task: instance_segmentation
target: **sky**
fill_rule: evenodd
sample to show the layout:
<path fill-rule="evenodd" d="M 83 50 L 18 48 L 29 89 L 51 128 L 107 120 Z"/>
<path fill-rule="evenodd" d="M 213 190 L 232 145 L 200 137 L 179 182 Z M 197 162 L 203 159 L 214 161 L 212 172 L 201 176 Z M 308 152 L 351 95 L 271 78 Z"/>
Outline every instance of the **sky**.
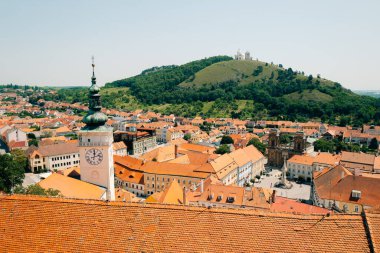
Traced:
<path fill-rule="evenodd" d="M 76 86 L 90 85 L 91 65 L 91 56 L 95 55 L 96 74 L 99 85 L 138 74 L 143 70 L 155 66 L 181 64 L 211 56 L 222 55 L 233 56 L 237 50 L 250 51 L 252 56 L 262 61 L 275 63 L 316 76 L 317 75 L 340 83 L 347 88 L 355 90 L 380 90 L 380 74 L 378 70 L 380 66 L 380 1 L 322 0 L 317 1 L 291 0 L 264 1 L 216 0 L 156 0 L 152 1 L 140 0 L 133 1 L 122 0 L 0 0 L 0 84 L 14 83 L 47 86 Z"/>

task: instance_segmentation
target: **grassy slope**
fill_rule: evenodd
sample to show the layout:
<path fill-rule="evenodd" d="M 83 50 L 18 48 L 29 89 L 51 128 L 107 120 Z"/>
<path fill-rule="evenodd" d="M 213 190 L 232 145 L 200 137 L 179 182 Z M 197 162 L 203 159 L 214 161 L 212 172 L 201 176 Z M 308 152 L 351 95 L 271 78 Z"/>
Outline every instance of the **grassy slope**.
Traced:
<path fill-rule="evenodd" d="M 333 97 L 327 94 L 321 92 L 317 90 L 305 90 L 301 92 L 295 92 L 282 96 L 285 98 L 291 100 L 304 100 L 308 101 L 325 102 L 329 102 L 333 100 Z"/>
<path fill-rule="evenodd" d="M 196 73 L 193 80 L 189 79 L 179 84 L 180 86 L 185 87 L 199 87 L 205 84 L 214 84 L 226 81 L 233 80 L 239 80 L 242 85 L 254 82 L 256 80 L 269 79 L 273 71 L 274 76 L 274 80 L 278 77 L 277 71 L 281 68 L 276 65 L 272 65 L 264 62 L 254 60 L 250 61 L 244 60 L 230 60 L 232 61 L 219 62 L 207 67 L 200 71 Z M 258 66 L 263 66 L 263 71 L 257 76 L 253 76 L 252 73 L 256 70 Z M 320 79 L 321 83 L 328 86 L 332 86 L 334 82 L 324 79 Z M 302 80 L 308 77 L 300 74 L 296 77 Z"/>
<path fill-rule="evenodd" d="M 196 73 L 193 81 L 188 80 L 179 84 L 180 86 L 187 87 L 199 86 L 205 84 L 214 84 L 226 81 L 233 80 L 244 80 L 248 79 L 247 77 L 251 76 L 254 70 L 259 66 L 265 67 L 265 63 L 258 61 L 242 61 L 233 60 L 225 62 L 220 62 L 212 65 Z M 259 76 L 249 79 L 253 80 L 265 77 L 269 78 L 272 71 L 268 68 L 264 68 L 264 70 Z M 273 69 L 278 67 L 272 66 Z"/>

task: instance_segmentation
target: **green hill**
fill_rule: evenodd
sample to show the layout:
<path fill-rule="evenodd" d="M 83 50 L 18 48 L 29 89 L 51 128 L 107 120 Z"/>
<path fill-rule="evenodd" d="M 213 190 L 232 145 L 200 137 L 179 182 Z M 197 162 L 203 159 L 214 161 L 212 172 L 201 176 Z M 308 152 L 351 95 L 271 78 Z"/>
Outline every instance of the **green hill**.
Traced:
<path fill-rule="evenodd" d="M 283 97 L 288 100 L 290 101 L 294 101 L 301 100 L 318 102 L 325 103 L 330 102 L 334 99 L 333 98 L 331 95 L 323 93 L 318 90 L 302 90 L 304 91 L 299 91 L 284 95 Z"/>
<path fill-rule="evenodd" d="M 133 109 L 138 108 L 155 110 L 164 113 L 174 113 L 178 115 L 189 116 L 201 115 L 211 117 L 270 118 L 277 118 L 295 120 L 304 120 L 312 118 L 318 118 L 332 123 L 343 116 L 347 116 L 356 124 L 367 122 L 380 121 L 380 100 L 356 94 L 344 88 L 338 83 L 320 77 L 306 76 L 302 72 L 276 65 L 258 61 L 238 61 L 226 56 L 217 56 L 191 62 L 178 66 L 174 65 L 150 68 L 144 71 L 139 75 L 109 83 L 102 89 L 103 101 L 106 106 L 124 109 Z"/>

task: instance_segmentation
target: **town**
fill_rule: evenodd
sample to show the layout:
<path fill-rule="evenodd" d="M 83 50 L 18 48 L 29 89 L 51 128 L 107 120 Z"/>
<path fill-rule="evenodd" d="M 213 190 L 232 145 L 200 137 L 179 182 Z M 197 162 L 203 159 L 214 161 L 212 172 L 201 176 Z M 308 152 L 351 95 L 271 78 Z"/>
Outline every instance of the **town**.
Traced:
<path fill-rule="evenodd" d="M 186 118 L 173 115 L 163 115 L 150 111 L 137 110 L 132 112 L 108 110 L 102 107 L 94 69 L 89 95 L 89 106 L 40 100 L 33 106 L 27 94 L 33 90 L 27 87 L 4 87 L 0 97 L 2 114 L 0 128 L 3 156 L 11 155 L 26 160 L 25 174 L 17 176 L 24 179 L 16 186 L 14 179 L 2 189 L 6 193 L 33 194 L 75 199 L 118 201 L 132 203 L 167 204 L 216 208 L 262 210 L 306 215 L 342 213 L 359 214 L 377 207 L 380 202 L 380 158 L 379 154 L 380 126 L 366 125 L 358 128 L 329 125 L 319 122 L 270 121 L 266 120 L 253 121 L 228 118 Z M 324 149 L 329 142 L 341 143 L 353 150 Z M 88 112 L 83 118 L 75 112 Z"/>
<path fill-rule="evenodd" d="M 380 158 L 379 154 L 380 126 L 364 125 L 359 128 L 337 126 L 316 122 L 269 121 L 265 120 L 253 121 L 228 118 L 186 118 L 173 115 L 163 115 L 150 111 L 137 110 L 130 112 L 105 109 L 101 107 L 99 92 L 94 72 L 89 90 L 89 106 L 50 101 L 39 100 L 36 105 L 32 105 L 27 94 L 33 92 L 33 88 L 4 86 L 0 98 L 0 131 L 3 157 L 12 154 L 25 157 L 27 161 L 22 183 L 16 187 L 12 181 L 2 190 L 6 193 L 51 194 L 60 198 L 117 201 L 132 203 L 155 203 L 205 207 L 209 208 L 248 209 L 301 214 L 360 213 L 377 207 L 380 202 Z M 343 150 L 326 149 L 326 143 L 335 142 L 349 146 L 353 151 Z M 88 112 L 84 118 L 77 112 Z M 55 92 L 41 90 L 37 92 Z"/>
<path fill-rule="evenodd" d="M 241 1 L 134 1 L 18 1 L 1 2 L 0 73 L 0 252 L 352 252 L 380 252 L 380 101 L 377 68 L 379 36 L 374 32 L 379 26 L 378 3 L 339 3 L 323 1 L 316 3 Z"/>

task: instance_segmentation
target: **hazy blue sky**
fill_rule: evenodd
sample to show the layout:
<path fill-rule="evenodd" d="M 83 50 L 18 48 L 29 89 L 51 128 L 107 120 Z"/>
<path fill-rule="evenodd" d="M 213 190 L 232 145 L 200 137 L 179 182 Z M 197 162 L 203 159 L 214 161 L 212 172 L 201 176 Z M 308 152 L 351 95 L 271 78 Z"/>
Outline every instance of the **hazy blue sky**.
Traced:
<path fill-rule="evenodd" d="M 282 63 L 285 67 L 289 67 L 336 81 L 351 89 L 380 89 L 380 1 L 332 1 L 285 1 L 189 0 L 160 1 L 72 0 L 59 1 L 43 0 L 0 0 L 0 84 L 13 83 L 39 85 L 86 85 L 90 84 L 91 56 L 95 55 L 97 77 L 100 86 L 107 82 L 138 74 L 144 69 L 154 66 L 185 63 L 189 61 L 216 55 L 233 55 L 239 47 L 242 51 L 249 50 L 254 57 L 266 62 Z"/>

